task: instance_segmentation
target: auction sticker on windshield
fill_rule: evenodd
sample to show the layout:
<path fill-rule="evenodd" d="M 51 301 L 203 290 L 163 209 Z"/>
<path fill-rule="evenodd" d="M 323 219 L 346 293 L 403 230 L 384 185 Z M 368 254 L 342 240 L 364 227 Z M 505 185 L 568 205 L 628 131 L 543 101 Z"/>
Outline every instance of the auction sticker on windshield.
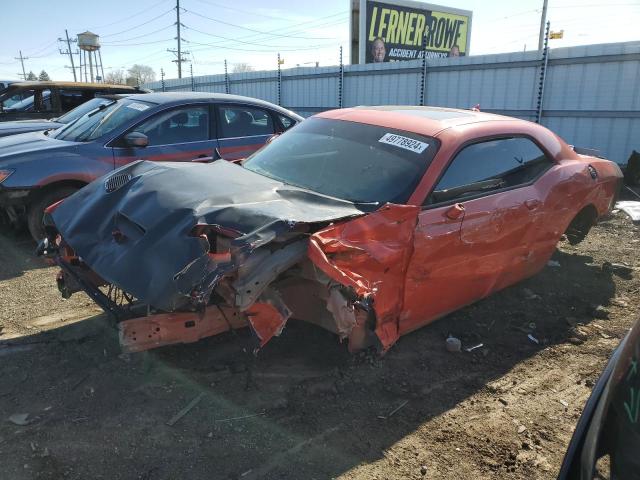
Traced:
<path fill-rule="evenodd" d="M 387 133 L 379 139 L 379 142 L 384 143 L 408 150 L 419 154 L 423 152 L 430 144 L 423 142 L 406 137 L 391 133 Z"/>
<path fill-rule="evenodd" d="M 149 108 L 149 106 L 141 103 L 131 103 L 127 105 L 126 104 L 127 108 L 135 109 L 139 111 L 143 111 Z"/>

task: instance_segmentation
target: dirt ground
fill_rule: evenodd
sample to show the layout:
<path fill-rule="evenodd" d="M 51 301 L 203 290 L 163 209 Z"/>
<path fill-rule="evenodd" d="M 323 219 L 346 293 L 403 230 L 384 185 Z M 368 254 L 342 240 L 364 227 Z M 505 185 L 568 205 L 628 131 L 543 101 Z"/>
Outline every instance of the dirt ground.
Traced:
<path fill-rule="evenodd" d="M 122 355 L 110 323 L 84 295 L 63 301 L 55 288 L 55 272 L 31 256 L 33 246 L 25 236 L 0 236 L 0 479 L 326 479 L 555 478 L 579 414 L 609 355 L 638 316 L 640 301 L 640 230 L 621 211 L 594 229 L 585 242 L 575 247 L 562 243 L 553 258 L 560 266 L 548 266 L 541 274 L 404 337 L 382 359 L 366 355 L 350 356 L 329 332 L 293 321 L 252 360 L 244 351 L 246 331 L 142 354 Z M 449 333 L 462 339 L 463 347 L 484 344 L 471 352 L 447 353 L 444 342 Z M 634 267 L 634 273 L 622 276 L 602 268 L 604 262 L 624 262 Z M 192 404 L 188 412 L 176 420 L 179 413 Z"/>

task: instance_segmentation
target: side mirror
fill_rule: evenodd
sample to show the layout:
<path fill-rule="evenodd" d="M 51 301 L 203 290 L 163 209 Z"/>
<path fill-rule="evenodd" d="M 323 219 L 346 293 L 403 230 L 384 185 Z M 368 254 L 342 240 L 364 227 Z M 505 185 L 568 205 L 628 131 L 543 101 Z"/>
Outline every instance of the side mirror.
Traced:
<path fill-rule="evenodd" d="M 149 142 L 148 138 L 145 134 L 138 132 L 133 131 L 124 136 L 124 141 L 127 147 L 144 147 L 148 146 Z"/>

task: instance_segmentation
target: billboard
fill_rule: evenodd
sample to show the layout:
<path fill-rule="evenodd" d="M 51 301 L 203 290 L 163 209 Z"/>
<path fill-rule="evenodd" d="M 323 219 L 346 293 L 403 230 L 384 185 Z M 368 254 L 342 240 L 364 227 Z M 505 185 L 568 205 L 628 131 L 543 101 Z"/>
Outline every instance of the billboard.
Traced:
<path fill-rule="evenodd" d="M 351 63 L 374 63 L 421 59 L 426 52 L 427 58 L 438 58 L 468 55 L 471 29 L 472 12 L 453 8 L 406 0 L 352 0 L 351 11 Z"/>

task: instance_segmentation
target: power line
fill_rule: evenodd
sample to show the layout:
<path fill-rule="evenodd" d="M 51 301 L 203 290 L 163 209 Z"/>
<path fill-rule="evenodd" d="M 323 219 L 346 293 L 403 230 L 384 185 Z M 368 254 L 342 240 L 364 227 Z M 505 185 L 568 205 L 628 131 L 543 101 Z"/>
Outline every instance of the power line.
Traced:
<path fill-rule="evenodd" d="M 103 28 L 122 23 L 124 23 L 131 19 L 148 12 L 151 7 L 156 8 L 160 5 L 169 1 L 170 0 L 162 0 L 160 1 L 154 1 L 153 4 L 145 8 L 145 9 L 114 22 L 107 24 L 99 26 L 93 27 L 92 30 L 99 30 Z"/>
<path fill-rule="evenodd" d="M 278 37 L 293 38 L 299 39 L 322 40 L 330 40 L 333 38 L 321 37 L 307 37 L 295 36 L 284 34 L 280 34 L 262 31 L 227 22 L 220 20 L 214 19 L 198 13 L 194 12 L 190 10 L 183 9 L 188 13 L 207 19 L 214 22 L 219 23 L 241 29 L 265 35 L 269 35 Z"/>
<path fill-rule="evenodd" d="M 157 41 L 145 42 L 129 44 L 122 44 L 102 43 L 102 45 L 103 45 L 115 47 L 132 46 L 148 45 L 152 44 L 156 44 L 160 43 L 174 40 L 174 38 L 169 38 L 167 39 L 159 40 Z"/>
<path fill-rule="evenodd" d="M 44 51 L 53 45 L 58 41 L 56 40 L 53 41 L 49 43 L 45 46 L 36 50 L 28 55 L 35 58 L 35 56 L 40 54 L 40 53 Z"/>
<path fill-rule="evenodd" d="M 273 16 L 259 13 L 252 11 L 231 7 L 213 2 L 205 0 L 196 0 L 201 3 L 216 7 L 238 12 L 251 15 L 257 16 L 279 21 L 281 21 L 284 19 Z"/>
<path fill-rule="evenodd" d="M 145 37 L 149 36 L 154 34 L 168 29 L 173 28 L 173 24 L 166 26 L 148 33 L 125 39 L 118 40 L 114 40 L 109 43 L 106 43 L 106 45 L 114 45 L 114 43 L 118 43 L 125 42 Z"/>
<path fill-rule="evenodd" d="M 294 48 L 277 49 L 265 50 L 247 49 L 232 47 L 220 46 L 216 44 L 209 44 L 186 40 L 184 41 L 191 44 L 198 45 L 206 46 L 208 48 L 202 48 L 192 49 L 192 51 L 201 51 L 209 49 L 212 47 L 215 47 L 221 50 L 226 50 L 241 51 L 257 53 L 274 53 L 277 51 L 285 52 L 302 51 L 316 50 L 319 48 L 317 46 Z M 331 47 L 338 45 L 336 42 L 335 44 L 329 45 L 324 46 L 324 48 Z"/>
<path fill-rule="evenodd" d="M 234 42 L 250 45 L 254 45 L 272 48 L 287 48 L 291 45 L 264 45 L 263 43 L 246 41 L 239 39 L 235 39 L 205 32 L 191 27 L 187 27 L 185 26 L 183 27 L 201 34 Z M 315 47 L 321 47 L 324 45 L 317 45 Z"/>
<path fill-rule="evenodd" d="M 267 31 L 268 35 L 274 32 L 285 33 L 290 35 L 305 31 L 305 29 L 300 26 L 307 25 L 306 29 L 312 29 L 334 25 L 347 22 L 348 18 L 336 22 L 334 17 L 343 16 L 348 17 L 349 14 L 345 12 L 340 12 L 304 22 L 298 23 L 294 26 L 286 27 Z M 241 38 L 243 40 L 254 40 L 259 41 L 266 40 L 265 35 L 261 34 L 257 34 L 250 34 Z M 315 25 L 308 25 L 312 23 L 323 22 L 333 17 L 331 21 Z M 220 45 L 224 45 L 227 43 L 220 43 Z"/>
<path fill-rule="evenodd" d="M 101 35 L 102 38 L 110 37 L 122 34 L 138 28 L 145 25 L 150 23 L 166 15 L 174 10 L 174 8 L 172 8 L 168 10 L 159 15 L 148 20 L 147 21 L 119 32 L 109 34 L 105 35 Z"/>
<path fill-rule="evenodd" d="M 345 23 L 349 20 L 347 19 L 344 20 L 327 22 L 326 23 L 313 26 L 310 28 L 316 28 L 336 25 Z M 219 42 L 221 43 L 208 44 L 208 45 L 217 47 L 219 46 L 224 48 L 227 44 L 227 42 Z M 249 39 L 262 36 L 254 34 L 246 37 L 241 37 L 245 39 Z M 240 39 L 230 39 L 230 40 L 245 43 Z M 305 31 L 304 30 L 295 30 L 289 33 L 297 33 L 300 31 Z M 284 30 L 291 30 L 298 27 L 290 27 Z M 261 41 L 258 37 L 255 41 Z M 272 47 L 275 48 L 280 48 L 278 47 Z"/>

